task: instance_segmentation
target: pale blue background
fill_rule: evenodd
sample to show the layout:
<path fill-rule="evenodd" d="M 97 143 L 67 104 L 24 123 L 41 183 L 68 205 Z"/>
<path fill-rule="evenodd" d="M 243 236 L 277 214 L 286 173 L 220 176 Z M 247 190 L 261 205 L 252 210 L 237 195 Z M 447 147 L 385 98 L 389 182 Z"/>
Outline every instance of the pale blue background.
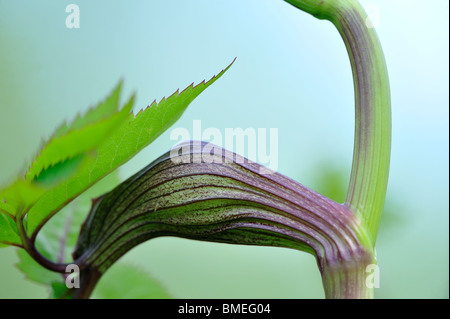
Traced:
<path fill-rule="evenodd" d="M 175 127 L 191 128 L 193 119 L 201 119 L 203 127 L 279 128 L 279 171 L 313 188 L 316 173 L 326 166 L 335 166 L 349 175 L 352 155 L 354 115 L 351 70 L 343 42 L 332 25 L 301 12 L 280 0 L 102 1 L 24 1 L 0 0 L 0 183 L 5 183 L 17 173 L 38 148 L 42 138 L 48 137 L 63 119 L 69 119 L 106 96 L 121 77 L 125 80 L 124 98 L 137 91 L 136 110 L 193 82 L 197 83 L 217 73 L 237 56 L 235 64 L 222 78 L 195 100 Z M 362 5 L 379 7 L 379 35 L 388 65 L 392 90 L 393 135 L 391 172 L 389 184 L 389 202 L 396 202 L 393 217 L 384 219 L 377 245 L 378 259 L 381 270 L 381 285 L 375 296 L 382 298 L 449 298 L 448 115 L 449 101 L 448 88 L 449 34 L 448 1 L 363 0 Z M 141 245 L 125 256 L 124 260 L 141 266 L 164 284 L 176 298 L 323 298 L 320 276 L 312 256 L 287 249 L 235 246 L 196 242 L 171 238 L 161 238 Z M 26 281 L 13 265 L 17 258 L 12 248 L 0 249 L 0 298 L 46 298 L 44 288 Z M 121 172 L 125 178 L 140 169 L 172 145 L 168 132 L 124 166 Z M 65 7 L 70 3 L 78 4 L 81 11 L 81 29 L 67 29 Z"/>

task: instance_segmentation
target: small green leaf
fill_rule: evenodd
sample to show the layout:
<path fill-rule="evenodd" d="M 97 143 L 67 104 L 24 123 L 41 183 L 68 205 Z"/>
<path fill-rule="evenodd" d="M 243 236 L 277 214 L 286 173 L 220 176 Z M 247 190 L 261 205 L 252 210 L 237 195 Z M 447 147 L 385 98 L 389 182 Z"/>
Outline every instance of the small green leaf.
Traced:
<path fill-rule="evenodd" d="M 20 238 L 17 233 L 17 229 L 14 222 L 10 216 L 1 212 L 0 213 L 0 247 L 5 247 L 11 245 L 21 245 L 21 241 Z"/>
<path fill-rule="evenodd" d="M 36 246 L 39 252 L 47 258 L 57 262 L 68 262 L 72 261 L 71 254 L 77 242 L 80 231 L 81 225 L 90 209 L 93 198 L 97 197 L 108 191 L 113 187 L 119 183 L 118 170 L 107 176 L 80 196 L 72 203 L 66 207 L 49 222 L 43 228 L 36 240 Z M 24 249 L 18 250 L 19 262 L 16 266 L 24 273 L 27 279 L 42 284 L 46 286 L 50 292 L 50 298 L 70 298 L 73 294 L 66 286 L 62 275 L 45 269 L 32 259 Z"/>
<path fill-rule="evenodd" d="M 74 288 L 71 289 L 67 288 L 66 284 L 62 282 L 56 281 L 58 282 L 52 282 L 50 285 L 50 299 L 71 299 L 74 292 Z"/>
<path fill-rule="evenodd" d="M 76 119 L 69 125 L 65 123 L 56 130 L 52 137 L 55 138 L 63 135 L 73 130 L 79 129 L 87 125 L 92 124 L 104 119 L 108 118 L 119 110 L 119 104 L 120 96 L 122 85 L 122 80 L 119 83 L 110 95 L 105 100 L 94 107 L 89 109 L 84 115 L 78 115 Z"/>
<path fill-rule="evenodd" d="M 144 271 L 131 265 L 123 264 L 117 264 L 106 272 L 94 290 L 92 298 L 97 299 L 166 299 L 171 297 L 164 287 L 157 281 Z"/>
<path fill-rule="evenodd" d="M 23 179 L 19 178 L 11 184 L 6 188 L 0 191 L 0 197 L 3 201 L 7 203 L 9 208 L 9 213 L 13 213 L 13 216 L 18 217 L 22 213 L 24 208 L 32 206 L 47 191 L 47 189 L 44 185 L 40 185 L 36 183 L 31 183 Z"/>
<path fill-rule="evenodd" d="M 43 170 L 47 169 L 67 160 L 96 149 L 96 148 L 116 130 L 117 130 L 126 119 L 131 111 L 131 104 L 127 104 L 121 111 L 113 113 L 110 117 L 101 119 L 97 122 L 92 123 L 88 121 L 85 123 L 80 121 L 76 121 L 87 125 L 80 127 L 76 124 L 70 131 L 63 135 L 59 133 L 46 144 L 39 155 L 33 163 L 28 172 L 26 178 L 28 180 L 35 180 Z"/>
<path fill-rule="evenodd" d="M 46 193 L 63 181 L 76 173 L 78 169 L 84 169 L 87 161 L 87 155 L 92 156 L 99 144 L 111 135 L 113 130 L 117 130 L 126 119 L 131 111 L 131 104 L 118 111 L 118 100 L 121 87 L 120 83 L 110 96 L 96 107 L 91 109 L 82 117 L 78 117 L 69 126 L 65 124 L 56 130 L 52 137 L 43 145 L 40 152 L 29 167 L 25 177 L 19 177 L 8 186 L 0 190 L 0 198 L 6 201 L 11 208 L 9 212 L 14 217 L 23 210 L 32 206 Z"/>
<path fill-rule="evenodd" d="M 63 275 L 46 269 L 37 263 L 26 251 L 22 249 L 18 249 L 17 252 L 19 258 L 19 262 L 15 266 L 24 273 L 26 278 L 29 280 L 46 286 L 49 293 L 49 298 L 54 299 L 71 298 L 73 293 L 72 289 L 67 288 Z"/>
<path fill-rule="evenodd" d="M 14 207 L 8 204 L 4 199 L 0 199 L 0 211 L 7 215 L 8 215 L 13 218 L 15 217 L 15 211 Z"/>
<path fill-rule="evenodd" d="M 76 171 L 79 167 L 84 157 L 82 154 L 76 156 L 57 163 L 43 170 L 34 180 L 35 183 L 42 185 L 48 186 L 55 185 L 65 179 Z"/>
<path fill-rule="evenodd" d="M 40 265 L 31 257 L 29 255 L 24 249 L 18 249 L 17 252 L 19 258 L 19 262 L 15 266 L 22 271 L 25 275 L 27 279 L 35 282 L 40 284 L 49 285 L 53 282 L 59 282 L 57 281 L 63 282 L 63 278 L 61 274 L 48 270 L 44 268 Z"/>
<path fill-rule="evenodd" d="M 78 197 L 73 202 L 66 206 L 47 223 L 42 229 L 36 239 L 36 245 L 39 251 L 47 258 L 56 262 L 70 262 L 73 260 L 71 255 L 77 242 L 81 226 L 92 206 L 92 199 L 98 197 L 111 190 L 115 185 L 119 184 L 120 180 L 118 170 L 116 170 L 101 180 Z"/>
<path fill-rule="evenodd" d="M 158 103 L 154 102 L 144 110 L 140 111 L 136 116 L 129 114 L 124 124 L 97 148 L 95 154 L 90 156 L 79 172 L 69 178 L 50 191 L 46 192 L 38 202 L 28 211 L 28 226 L 27 231 L 30 236 L 34 237 L 47 220 L 51 217 L 69 202 L 106 175 L 126 162 L 154 140 L 178 120 L 189 104 L 202 92 L 219 78 L 232 64 L 207 82 L 203 82 L 195 86 L 191 85 L 179 94 L 178 90 L 168 98 L 164 98 Z M 132 100 L 123 109 L 131 108 Z"/>

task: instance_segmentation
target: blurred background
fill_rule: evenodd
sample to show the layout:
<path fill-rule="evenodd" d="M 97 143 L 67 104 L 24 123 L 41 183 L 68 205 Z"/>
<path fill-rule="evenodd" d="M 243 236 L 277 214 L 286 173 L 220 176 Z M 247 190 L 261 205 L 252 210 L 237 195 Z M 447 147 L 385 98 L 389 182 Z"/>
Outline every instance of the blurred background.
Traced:
<path fill-rule="evenodd" d="M 192 130 L 193 120 L 202 120 L 202 128 L 215 127 L 224 132 L 225 128 L 278 128 L 278 171 L 340 202 L 344 201 L 350 172 L 353 147 L 354 113 L 353 86 L 349 60 L 342 40 L 330 22 L 318 20 L 280 0 L 244 0 L 86 1 L 22 1 L 0 0 L 0 185 L 4 185 L 22 171 L 42 143 L 64 119 L 69 120 L 104 98 L 121 79 L 125 80 L 123 100 L 137 92 L 136 110 L 189 85 L 209 78 L 224 68 L 237 56 L 236 62 L 225 75 L 196 99 L 174 126 Z M 387 202 L 377 242 L 377 258 L 380 268 L 380 287 L 375 292 L 377 298 L 449 298 L 449 161 L 448 136 L 449 2 L 445 0 L 420 1 L 406 0 L 360 0 L 375 20 L 388 65 L 392 97 L 393 133 L 391 169 Z M 140 245 L 122 258 L 123 262 L 140 268 L 161 283 L 174 298 L 320 298 L 324 296 L 319 272 L 312 256 L 295 250 L 206 243 L 174 238 L 159 238 Z M 48 294 L 44 287 L 28 281 L 15 267 L 17 256 L 14 248 L 2 248 L 0 252 L 0 298 L 47 298 Z M 173 145 L 169 130 L 120 169 L 123 179 L 139 170 Z M 80 9 L 80 29 L 66 28 L 66 5 L 76 3 Z"/>

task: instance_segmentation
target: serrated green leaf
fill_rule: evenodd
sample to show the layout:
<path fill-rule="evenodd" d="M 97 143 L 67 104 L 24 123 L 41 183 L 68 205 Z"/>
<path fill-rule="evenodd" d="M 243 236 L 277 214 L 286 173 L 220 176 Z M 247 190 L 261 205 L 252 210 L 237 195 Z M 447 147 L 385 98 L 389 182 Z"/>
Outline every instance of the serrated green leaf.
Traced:
<path fill-rule="evenodd" d="M 132 106 L 129 102 L 122 110 L 117 111 L 121 85 L 120 83 L 110 96 L 103 102 L 92 108 L 83 116 L 77 117 L 69 126 L 65 124 L 56 130 L 52 137 L 43 146 L 39 154 L 30 166 L 24 178 L 20 177 L 5 188 L 0 189 L 0 198 L 6 201 L 11 208 L 9 212 L 12 216 L 17 216 L 19 207 L 23 209 L 32 206 L 44 193 L 49 191 L 59 183 L 76 173 L 78 169 L 84 169 L 87 155 L 93 156 L 95 150 L 99 144 L 111 135 L 113 131 L 118 129 L 123 122 L 128 118 Z"/>
<path fill-rule="evenodd" d="M 79 167 L 85 155 L 81 154 L 76 156 L 57 163 L 41 171 L 41 173 L 32 181 L 38 184 L 48 186 L 55 185 L 60 181 L 65 179 L 76 171 Z"/>
<path fill-rule="evenodd" d="M 9 206 L 10 210 L 9 212 L 14 214 L 13 216 L 19 217 L 18 214 L 20 214 L 24 207 L 29 207 L 33 204 L 45 193 L 47 189 L 42 185 L 35 183 L 31 183 L 23 179 L 18 179 L 4 189 L 0 190 L 0 196 L 3 200 Z"/>
<path fill-rule="evenodd" d="M 78 115 L 72 123 L 68 125 L 65 123 L 54 132 L 52 138 L 56 138 L 65 134 L 72 130 L 76 130 L 85 126 L 89 124 L 95 123 L 101 120 L 109 117 L 116 112 L 119 108 L 119 104 L 120 96 L 122 85 L 122 80 L 119 83 L 110 95 L 105 100 L 94 107 L 89 109 L 84 115 Z"/>
<path fill-rule="evenodd" d="M 15 211 L 14 207 L 8 204 L 4 199 L 0 199 L 0 211 L 7 215 L 8 215 L 13 218 L 15 217 Z"/>
<path fill-rule="evenodd" d="M 123 122 L 127 119 L 132 107 L 131 102 L 120 111 L 113 114 L 109 117 L 105 118 L 93 123 L 87 122 L 85 126 L 81 127 L 77 125 L 64 135 L 59 135 L 55 138 L 53 138 L 45 145 L 40 154 L 33 163 L 26 176 L 27 180 L 31 181 L 39 177 L 42 171 L 54 167 L 58 164 L 95 149 L 116 130 L 118 129 Z"/>
<path fill-rule="evenodd" d="M 176 122 L 191 102 L 202 92 L 219 78 L 231 65 L 207 82 L 203 82 L 193 87 L 193 83 L 180 93 L 177 91 L 168 98 L 164 98 L 158 103 L 154 102 L 144 110 L 140 111 L 136 116 L 129 114 L 127 120 L 117 131 L 98 147 L 95 155 L 91 155 L 90 159 L 81 170 L 44 195 L 30 210 L 28 214 L 28 226 L 27 231 L 29 235 L 35 236 L 44 223 L 69 202 L 103 177 L 129 160 L 141 150 L 152 142 L 168 128 Z M 128 104 L 125 108 L 131 107 L 132 101 Z"/>
<path fill-rule="evenodd" d="M 125 264 L 118 264 L 110 268 L 102 278 L 95 289 L 92 298 L 95 299 L 167 299 L 171 297 L 165 288 L 157 281 L 144 271 L 134 266 Z"/>

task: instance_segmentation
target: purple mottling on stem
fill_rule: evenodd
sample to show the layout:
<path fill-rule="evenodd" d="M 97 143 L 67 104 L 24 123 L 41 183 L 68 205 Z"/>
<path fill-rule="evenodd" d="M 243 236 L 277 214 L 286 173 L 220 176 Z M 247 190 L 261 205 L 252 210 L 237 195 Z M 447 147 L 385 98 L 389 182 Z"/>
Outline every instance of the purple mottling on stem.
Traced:
<path fill-rule="evenodd" d="M 175 164 L 167 154 L 158 159 L 102 198 L 92 211 L 82 232 L 75 256 L 78 262 L 103 272 L 127 251 L 145 240 L 160 236 L 174 236 L 202 240 L 248 244 L 271 243 L 268 238 L 272 238 L 272 245 L 301 249 L 306 246 L 310 247 L 316 256 L 320 269 L 324 271 L 324 259 L 330 265 L 338 264 L 354 258 L 354 253 L 359 254 L 364 250 L 358 242 L 358 223 L 354 215 L 345 207 L 278 173 L 264 175 L 259 173 L 261 166 L 222 148 L 220 163 L 194 163 L 194 157 L 201 156 L 204 143 L 189 143 L 189 151 L 188 157 L 192 162 Z M 252 236 L 254 242 L 244 238 L 240 242 L 226 235 L 231 231 L 243 231 L 252 229 L 262 231 L 262 240 Z M 204 214 L 192 213 L 185 213 L 181 219 L 176 216 L 175 210 L 182 210 L 202 203 L 213 207 L 203 207 Z M 184 186 L 178 189 L 164 188 L 166 184 L 174 181 L 182 183 Z M 213 178 L 213 182 L 202 180 L 206 176 Z M 218 213 L 207 215 L 218 208 Z M 100 221 L 99 228 L 92 227 Z M 224 206 L 224 200 L 231 203 Z M 157 200 L 158 210 L 154 209 Z"/>

